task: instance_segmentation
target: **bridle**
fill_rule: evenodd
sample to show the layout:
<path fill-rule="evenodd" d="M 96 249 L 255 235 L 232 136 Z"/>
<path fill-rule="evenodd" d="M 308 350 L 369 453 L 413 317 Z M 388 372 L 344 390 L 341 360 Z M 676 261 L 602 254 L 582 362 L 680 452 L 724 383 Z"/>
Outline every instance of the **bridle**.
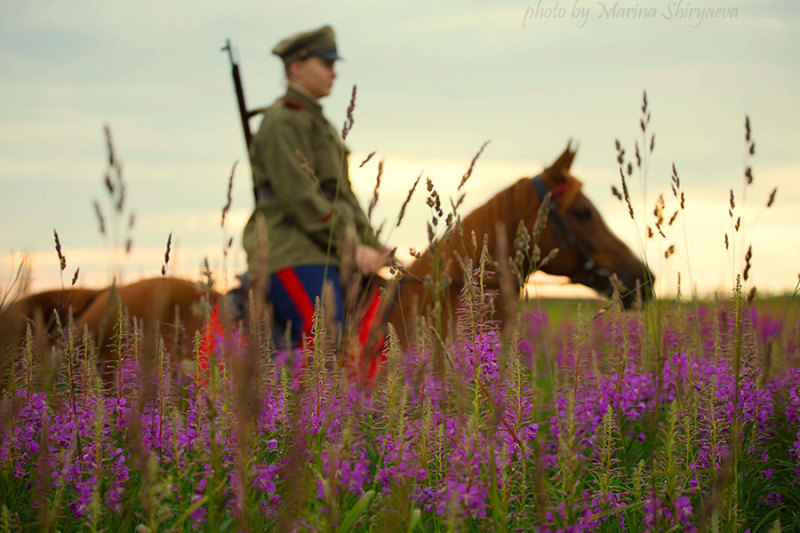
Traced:
<path fill-rule="evenodd" d="M 588 277 L 582 279 L 570 276 L 570 281 L 591 287 L 598 278 L 611 278 L 613 272 L 605 268 L 599 267 L 594 260 L 587 255 L 559 212 L 554 202 L 549 202 L 548 220 L 560 251 L 572 247 L 579 257 L 581 267 Z M 533 186 L 543 201 L 548 191 L 540 174 L 531 179 Z M 552 194 L 553 198 L 562 192 L 557 190 Z M 612 286 L 609 282 L 609 291 Z"/>

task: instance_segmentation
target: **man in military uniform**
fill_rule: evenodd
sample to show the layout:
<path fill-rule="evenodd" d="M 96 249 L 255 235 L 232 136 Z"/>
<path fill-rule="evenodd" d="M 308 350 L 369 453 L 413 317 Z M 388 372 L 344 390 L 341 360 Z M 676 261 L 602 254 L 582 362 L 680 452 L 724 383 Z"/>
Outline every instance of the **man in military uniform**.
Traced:
<path fill-rule="evenodd" d="M 318 100 L 330 94 L 335 77 L 334 64 L 339 58 L 332 27 L 325 27 L 298 34 L 278 42 L 272 52 L 283 60 L 288 83 L 287 92 L 265 111 L 260 127 L 253 139 L 250 151 L 257 205 L 244 230 L 243 242 L 248 258 L 248 272 L 251 280 L 265 274 L 269 276 L 268 299 L 272 302 L 277 322 L 290 326 L 292 345 L 297 346 L 311 338 L 315 298 L 322 297 L 324 283 L 330 283 L 335 297 L 335 317 L 340 324 L 344 320 L 343 299 L 339 270 L 344 250 L 353 250 L 355 263 L 365 276 L 373 275 L 380 267 L 388 263 L 390 252 L 380 244 L 351 188 L 347 162 L 348 150 L 337 131 L 324 117 Z M 265 231 L 259 231 L 260 220 Z"/>

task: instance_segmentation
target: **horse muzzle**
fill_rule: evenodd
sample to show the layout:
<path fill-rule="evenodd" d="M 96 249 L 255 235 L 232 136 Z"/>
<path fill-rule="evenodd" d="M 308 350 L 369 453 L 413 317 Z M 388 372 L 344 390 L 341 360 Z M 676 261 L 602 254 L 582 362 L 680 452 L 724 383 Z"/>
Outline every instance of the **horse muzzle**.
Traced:
<path fill-rule="evenodd" d="M 655 280 L 655 274 L 643 265 L 635 270 L 625 269 L 616 269 L 610 270 L 598 269 L 590 283 L 583 282 L 583 280 L 573 280 L 591 287 L 604 296 L 612 297 L 616 289 L 619 293 L 624 309 L 633 309 L 653 299 L 655 295 L 653 288 Z"/>
<path fill-rule="evenodd" d="M 620 291 L 623 305 L 625 309 L 632 309 L 651 300 L 655 297 L 654 289 L 655 277 L 650 269 L 645 266 L 633 275 L 623 276 L 620 280 L 624 285 L 624 289 Z"/>

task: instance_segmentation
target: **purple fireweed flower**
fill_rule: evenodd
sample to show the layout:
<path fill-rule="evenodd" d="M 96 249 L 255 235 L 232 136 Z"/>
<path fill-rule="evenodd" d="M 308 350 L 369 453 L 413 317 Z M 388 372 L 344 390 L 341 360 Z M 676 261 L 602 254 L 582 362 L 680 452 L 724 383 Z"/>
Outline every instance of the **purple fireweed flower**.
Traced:
<path fill-rule="evenodd" d="M 534 363 L 534 347 L 533 343 L 529 340 L 524 338 L 520 338 L 517 343 L 517 350 L 519 353 L 522 360 L 527 368 L 532 368 Z"/>
<path fill-rule="evenodd" d="M 115 422 L 116 430 L 121 432 L 124 431 L 128 423 L 128 415 L 130 410 L 131 409 L 125 396 L 118 398 L 113 396 L 105 399 L 106 416 Z"/>
<path fill-rule="evenodd" d="M 326 479 L 337 481 L 331 487 L 334 493 L 338 492 L 339 484 L 351 493 L 362 495 L 364 491 L 364 487 L 367 482 L 375 477 L 370 471 L 370 462 L 365 451 L 361 445 L 357 445 L 354 449 L 350 450 L 350 456 L 345 458 L 325 450 L 320 453 L 323 474 Z M 321 483 L 319 488 L 321 491 Z"/>
<path fill-rule="evenodd" d="M 770 506 L 779 505 L 782 503 L 782 497 L 781 493 L 773 491 L 767 493 L 766 498 L 759 498 L 758 503 Z"/>
<path fill-rule="evenodd" d="M 421 486 L 416 493 L 415 500 L 416 504 L 420 506 L 420 508 L 426 512 L 434 512 L 436 509 L 436 502 L 438 499 L 438 493 L 436 489 L 430 486 Z"/>
<path fill-rule="evenodd" d="M 749 308 L 749 317 L 755 331 L 762 342 L 774 337 L 778 334 L 780 327 L 780 321 L 767 316 L 760 316 L 757 308 L 753 306 Z"/>
<path fill-rule="evenodd" d="M 359 459 L 352 461 L 342 461 L 341 466 L 341 483 L 352 493 L 362 495 L 364 491 L 364 486 L 370 476 L 369 467 L 371 462 L 366 458 L 366 454 L 362 449 Z"/>
<path fill-rule="evenodd" d="M 685 528 L 690 525 L 690 521 L 693 514 L 693 509 L 689 497 L 685 496 L 680 496 L 676 498 L 675 505 L 675 514 L 681 525 Z"/>
<path fill-rule="evenodd" d="M 486 502 L 488 498 L 488 489 L 480 487 L 478 484 L 467 484 L 449 479 L 448 486 L 450 493 L 450 497 L 454 499 L 468 513 L 477 518 L 486 518 Z M 446 512 L 446 509 L 442 507 L 440 512 L 443 516 Z"/>
<path fill-rule="evenodd" d="M 3 450 L 2 455 L 9 458 L 11 448 L 18 454 L 14 459 L 14 476 L 18 478 L 25 477 L 32 462 L 38 455 L 40 451 L 40 441 L 42 426 L 51 426 L 51 418 L 46 401 L 47 396 L 43 393 L 31 393 L 29 398 L 27 390 L 21 389 L 16 392 L 17 400 L 21 402 L 22 406 L 17 413 L 15 423 L 11 428 L 10 434 L 6 432 L 6 424 L 2 425 L 3 432 L 0 444 Z"/>
<path fill-rule="evenodd" d="M 469 339 L 464 342 L 460 350 L 456 350 L 456 364 L 469 381 L 480 375 L 481 382 L 492 383 L 499 377 L 498 361 L 497 357 L 501 349 L 501 344 L 496 331 L 492 330 L 478 334 L 475 339 Z"/>
<path fill-rule="evenodd" d="M 522 457 L 523 451 L 530 455 L 530 447 L 524 450 L 520 447 L 533 441 L 538 434 L 539 424 L 530 421 L 533 406 L 528 395 L 530 389 L 525 389 L 522 394 L 511 401 L 505 401 L 504 414 L 495 434 L 498 442 L 505 446 L 506 453 L 513 454 L 518 458 Z"/>
<path fill-rule="evenodd" d="M 378 444 L 379 462 L 373 479 L 380 484 L 383 492 L 390 492 L 393 484 L 406 482 L 418 479 L 419 463 L 415 446 L 416 436 L 411 434 L 405 435 L 406 439 L 401 439 L 401 435 L 396 436 L 386 434 L 375 436 Z M 365 467 L 370 463 L 364 461 Z"/>
<path fill-rule="evenodd" d="M 443 481 L 433 493 L 436 512 L 443 516 L 447 513 L 450 505 L 454 504 L 465 513 L 475 518 L 486 518 L 486 501 L 488 497 L 488 483 L 482 474 L 482 465 L 488 465 L 489 454 L 487 446 L 482 442 L 463 434 L 458 441 L 452 443 L 454 447 L 449 450 L 449 454 L 446 460 L 447 468 L 443 475 Z M 430 496 L 430 490 L 422 494 L 418 493 L 417 501 L 425 502 L 425 497 Z M 461 426 L 463 431 L 466 426 Z"/>
<path fill-rule="evenodd" d="M 538 338 L 542 331 L 549 326 L 549 315 L 545 312 L 531 311 L 526 314 L 528 330 L 528 336 L 534 338 Z"/>
<path fill-rule="evenodd" d="M 111 469 L 112 473 L 109 487 L 105 494 L 105 502 L 107 507 L 118 513 L 122 511 L 120 497 L 125 493 L 125 485 L 129 478 L 129 468 L 126 462 L 126 457 L 122 448 L 115 448 L 108 453 L 108 459 L 111 463 Z"/>
<path fill-rule="evenodd" d="M 200 506 L 190 514 L 190 518 L 196 528 L 200 529 L 207 521 L 207 512 L 205 506 Z M 204 476 L 200 480 L 196 485 L 194 489 L 194 493 L 192 497 L 191 503 L 194 504 L 200 501 L 203 497 L 207 486 L 208 478 Z M 208 466 L 207 473 L 210 468 Z"/>
<path fill-rule="evenodd" d="M 94 474 L 90 474 L 89 476 L 75 480 L 74 487 L 77 497 L 70 502 L 69 506 L 73 514 L 73 518 L 79 518 L 85 515 L 91 502 L 92 492 L 97 483 L 97 479 Z"/>
<path fill-rule="evenodd" d="M 672 515 L 672 514 L 668 508 L 664 506 L 660 499 L 656 497 L 651 493 L 644 506 L 645 520 L 645 524 L 652 529 L 662 524 L 662 522 L 668 522 Z"/>
<path fill-rule="evenodd" d="M 254 466 L 254 472 L 253 487 L 267 493 L 274 493 L 276 490 L 275 480 L 277 479 L 280 469 L 278 465 L 274 464 L 270 464 L 264 461 Z"/>
<path fill-rule="evenodd" d="M 624 493 L 609 492 L 604 494 L 600 492 L 593 493 L 585 492 L 582 495 L 582 507 L 578 506 L 580 521 L 573 526 L 583 530 L 596 530 L 603 523 L 614 518 L 616 509 L 624 510 L 629 503 L 624 500 Z M 612 512 L 604 516 L 598 516 L 603 513 L 607 513 Z M 623 526 L 624 531 L 624 519 L 620 522 Z"/>

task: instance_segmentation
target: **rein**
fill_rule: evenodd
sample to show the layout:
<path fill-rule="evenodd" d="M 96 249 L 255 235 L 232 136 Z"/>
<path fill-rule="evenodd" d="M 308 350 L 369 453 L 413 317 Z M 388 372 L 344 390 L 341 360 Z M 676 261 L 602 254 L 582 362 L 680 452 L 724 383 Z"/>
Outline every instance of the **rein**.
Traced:
<path fill-rule="evenodd" d="M 596 279 L 601 277 L 610 278 L 613 273 L 608 269 L 599 267 L 594 260 L 589 257 L 584 251 L 579 242 L 567 225 L 563 218 L 560 214 L 554 202 L 550 202 L 549 206 L 548 219 L 551 223 L 551 229 L 556 239 L 559 249 L 564 250 L 570 247 L 574 248 L 579 258 L 581 264 L 581 268 L 590 276 L 585 279 L 579 279 L 569 276 L 572 282 L 590 286 Z M 541 173 L 531 179 L 533 185 L 543 202 L 547 192 Z M 564 190 L 557 189 L 552 193 L 554 197 L 559 195 Z"/>

